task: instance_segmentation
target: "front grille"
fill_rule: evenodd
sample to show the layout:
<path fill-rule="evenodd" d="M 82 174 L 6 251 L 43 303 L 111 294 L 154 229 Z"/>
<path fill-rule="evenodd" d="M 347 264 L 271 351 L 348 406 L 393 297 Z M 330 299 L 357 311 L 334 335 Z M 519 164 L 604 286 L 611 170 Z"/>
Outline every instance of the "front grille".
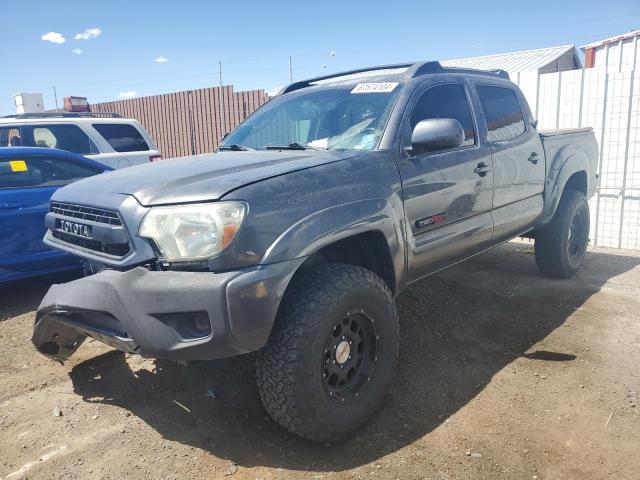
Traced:
<path fill-rule="evenodd" d="M 106 254 L 108 255 L 121 257 L 125 255 L 129 252 L 130 248 L 128 244 L 112 243 L 106 243 L 74 236 L 53 230 L 51 233 L 53 237 L 66 243 L 72 244 L 86 249 Z"/>
<path fill-rule="evenodd" d="M 50 205 L 50 211 L 59 215 L 75 219 L 93 221 L 93 222 L 116 226 L 121 226 L 122 222 L 117 212 L 101 209 L 70 204 L 52 201 Z"/>
<path fill-rule="evenodd" d="M 118 213 L 114 211 L 91 207 L 52 201 L 50 205 L 50 212 L 63 219 L 67 218 L 72 221 L 88 221 L 104 225 L 103 229 L 110 227 L 122 227 L 123 223 Z M 85 238 L 67 233 L 53 228 L 50 233 L 53 237 L 65 243 L 77 246 L 90 251 L 115 257 L 123 257 L 130 252 L 130 246 L 129 242 L 119 243 L 106 242 L 89 238 Z"/>

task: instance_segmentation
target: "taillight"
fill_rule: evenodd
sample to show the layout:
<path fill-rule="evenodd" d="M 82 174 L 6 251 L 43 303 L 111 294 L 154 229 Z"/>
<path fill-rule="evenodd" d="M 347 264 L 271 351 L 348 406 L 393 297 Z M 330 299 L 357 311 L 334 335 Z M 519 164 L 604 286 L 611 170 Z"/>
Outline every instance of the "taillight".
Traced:
<path fill-rule="evenodd" d="M 152 162 L 158 161 L 162 159 L 162 156 L 160 155 L 153 155 L 149 156 L 149 161 Z"/>

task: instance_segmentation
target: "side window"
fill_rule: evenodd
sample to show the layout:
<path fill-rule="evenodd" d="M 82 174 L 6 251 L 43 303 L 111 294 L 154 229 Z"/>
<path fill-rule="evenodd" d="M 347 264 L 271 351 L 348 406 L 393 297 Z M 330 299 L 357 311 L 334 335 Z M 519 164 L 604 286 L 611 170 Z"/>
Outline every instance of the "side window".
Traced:
<path fill-rule="evenodd" d="M 460 84 L 445 84 L 432 87 L 423 93 L 416 104 L 412 113 L 410 120 L 411 132 L 419 121 L 436 118 L 452 118 L 458 120 L 464 129 L 465 135 L 463 146 L 468 146 L 476 144 L 476 134 L 473 122 L 473 118 L 466 94 L 464 86 Z"/>
<path fill-rule="evenodd" d="M 16 127 L 2 127 L 0 130 L 0 147 L 18 146 L 22 145 L 20 129 Z"/>
<path fill-rule="evenodd" d="M 149 147 L 140 133 L 135 126 L 128 124 L 115 124 L 100 123 L 92 125 L 105 139 L 116 152 L 125 152 L 148 151 Z"/>
<path fill-rule="evenodd" d="M 99 153 L 97 148 L 87 135 L 81 129 L 75 125 L 42 125 L 33 127 L 33 146 L 42 147 L 55 148 L 68 151 L 82 155 Z"/>
<path fill-rule="evenodd" d="M 53 186 L 65 185 L 79 179 L 101 173 L 101 169 L 83 164 L 72 160 L 57 157 L 39 156 L 32 156 L 18 157 L 0 157 L 0 189 L 24 187 Z"/>
<path fill-rule="evenodd" d="M 515 93 L 512 89 L 492 86 L 476 86 L 479 97 L 486 119 L 488 132 L 487 141 L 492 142 L 498 142 L 513 139 L 523 134 L 526 130 L 523 112 Z"/>

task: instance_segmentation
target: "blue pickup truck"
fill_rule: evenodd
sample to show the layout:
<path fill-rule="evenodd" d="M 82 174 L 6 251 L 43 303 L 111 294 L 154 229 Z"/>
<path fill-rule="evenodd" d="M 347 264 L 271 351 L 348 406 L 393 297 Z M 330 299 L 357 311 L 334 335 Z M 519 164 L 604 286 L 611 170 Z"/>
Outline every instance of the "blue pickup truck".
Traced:
<path fill-rule="evenodd" d="M 49 208 L 49 202 L 52 195 L 57 189 L 76 180 L 107 171 L 112 168 L 66 151 L 46 148 L 9 147 L 0 149 L 0 283 L 17 279 L 54 272 L 81 268 L 81 261 L 75 256 L 46 247 L 42 241 L 46 228 L 44 220 Z"/>

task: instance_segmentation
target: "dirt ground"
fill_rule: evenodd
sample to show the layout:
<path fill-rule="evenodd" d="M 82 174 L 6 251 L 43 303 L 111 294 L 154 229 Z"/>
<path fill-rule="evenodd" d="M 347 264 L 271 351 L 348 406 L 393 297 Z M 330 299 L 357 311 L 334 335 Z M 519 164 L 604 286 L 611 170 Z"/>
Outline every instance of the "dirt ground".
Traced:
<path fill-rule="evenodd" d="M 0 479 L 236 478 L 263 479 L 337 478 L 418 479 L 640 479 L 640 447 L 640 255 L 600 249 L 589 252 L 583 271 L 572 280 L 548 280 L 538 276 L 529 244 L 510 243 L 411 286 L 398 300 L 402 323 L 401 360 L 392 394 L 383 411 L 353 439 L 334 446 L 313 445 L 283 431 L 266 416 L 254 384 L 254 355 L 184 366 L 120 354 L 96 342 L 87 343 L 63 366 L 38 355 L 30 343 L 34 312 L 49 284 L 69 277 L 17 283 L 0 289 Z"/>

